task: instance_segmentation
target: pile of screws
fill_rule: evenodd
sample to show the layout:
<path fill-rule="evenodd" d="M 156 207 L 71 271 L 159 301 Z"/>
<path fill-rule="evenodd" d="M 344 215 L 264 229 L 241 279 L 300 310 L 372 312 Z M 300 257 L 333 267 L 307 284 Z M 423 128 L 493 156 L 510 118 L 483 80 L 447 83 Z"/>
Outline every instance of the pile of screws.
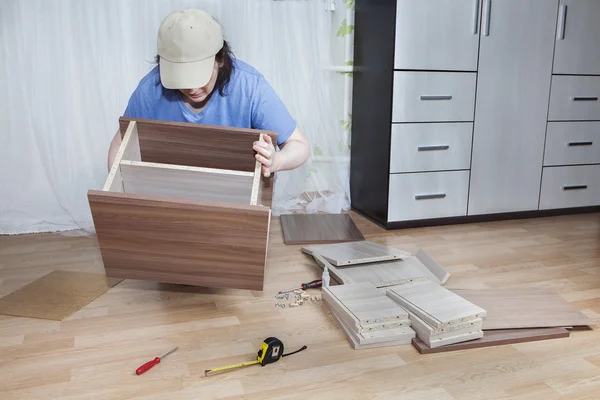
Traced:
<path fill-rule="evenodd" d="M 308 295 L 305 291 L 301 290 L 296 290 L 291 293 L 278 294 L 275 297 L 276 300 L 287 300 L 291 302 L 287 306 L 290 307 L 296 307 L 300 306 L 309 301 L 313 302 L 321 300 L 320 296 L 312 296 Z M 276 302 L 274 307 L 285 308 L 286 306 L 286 303 Z"/>

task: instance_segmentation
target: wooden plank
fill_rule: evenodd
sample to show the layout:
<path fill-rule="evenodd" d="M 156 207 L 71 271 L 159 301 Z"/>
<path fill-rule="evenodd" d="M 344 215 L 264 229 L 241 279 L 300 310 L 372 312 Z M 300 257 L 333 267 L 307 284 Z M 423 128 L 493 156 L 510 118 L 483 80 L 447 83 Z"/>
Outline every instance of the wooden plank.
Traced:
<path fill-rule="evenodd" d="M 103 190 L 105 191 L 120 192 L 124 192 L 123 182 L 120 170 L 120 163 L 125 155 L 134 161 L 137 156 L 139 158 L 139 148 L 137 126 L 136 122 L 132 121 L 127 126 L 122 140 L 104 185 Z"/>
<path fill-rule="evenodd" d="M 250 205 L 257 205 L 260 189 L 260 181 L 262 174 L 262 163 L 255 161 L 255 167 L 253 175 L 253 179 L 251 189 L 251 194 Z M 259 137 L 259 142 L 264 142 L 262 132 Z"/>
<path fill-rule="evenodd" d="M 272 174 L 268 177 L 264 177 L 262 174 L 259 183 L 259 195 L 258 199 L 257 204 L 260 205 L 271 208 L 272 204 L 273 191 L 274 179 L 274 174 Z"/>
<path fill-rule="evenodd" d="M 32 282 L 0 299 L 0 314 L 61 321 L 82 308 L 104 293 L 112 287 L 121 281 L 100 274 L 55 270 Z"/>
<path fill-rule="evenodd" d="M 262 290 L 270 215 L 270 209 L 263 207 L 205 202 L 178 199 L 160 200 L 148 196 L 90 191 L 88 196 L 107 276 L 204 286 Z"/>
<path fill-rule="evenodd" d="M 203 201 L 211 201 L 238 204 L 250 204 L 250 200 L 253 181 L 252 174 L 248 172 L 213 169 L 172 165 L 134 161 L 121 161 L 121 172 L 125 193 L 178 198 Z"/>
<path fill-rule="evenodd" d="M 332 286 L 322 288 L 322 293 L 340 304 L 362 324 L 371 324 L 373 323 L 402 320 L 408 320 L 408 313 L 391 299 L 377 289 L 374 285 L 366 283 L 358 283 L 356 284 Z"/>
<path fill-rule="evenodd" d="M 413 346 L 422 354 L 427 354 L 461 350 L 519 343 L 569 337 L 570 332 L 563 328 L 543 328 L 539 329 L 525 329 L 503 330 L 493 330 L 485 331 L 484 336 L 480 339 L 443 346 L 435 348 L 431 348 L 417 337 L 412 340 Z"/>
<path fill-rule="evenodd" d="M 567 302 L 554 291 L 545 289 L 527 288 L 518 288 L 516 289 L 480 289 L 476 290 L 464 289 L 452 289 L 451 291 L 479 306 L 486 309 L 487 315 L 484 321 L 483 330 L 522 328 L 562 327 L 569 326 L 588 326 L 595 325 L 594 321 L 590 319 L 580 311 Z"/>
<path fill-rule="evenodd" d="M 403 307 L 415 314 L 433 328 L 439 328 L 454 325 L 462 322 L 485 317 L 486 311 L 445 288 L 431 281 L 421 281 L 387 288 L 387 295 Z"/>
<path fill-rule="evenodd" d="M 390 330 L 390 332 L 381 331 L 377 333 L 384 336 L 376 337 L 372 336 L 366 337 L 364 335 L 353 332 L 350 327 L 343 322 L 336 313 L 330 309 L 332 317 L 336 321 L 353 345 L 354 349 L 362 349 L 375 348 L 410 344 L 412 340 L 416 337 L 415 332 L 409 327 L 398 328 Z"/>
<path fill-rule="evenodd" d="M 281 221 L 285 244 L 292 245 L 321 243 L 319 244 L 357 241 L 364 241 L 365 239 L 361 232 L 348 214 L 285 214 L 281 216 Z"/>
<path fill-rule="evenodd" d="M 381 261 L 405 258 L 411 255 L 410 253 L 370 241 L 361 241 L 357 242 L 350 242 L 320 245 L 303 247 L 302 251 L 311 255 L 316 253 L 322 256 L 335 266 L 341 266 L 359 264 Z"/>
<path fill-rule="evenodd" d="M 274 143 L 278 142 L 276 132 L 200 124 L 127 118 L 122 116 L 119 121 L 122 133 L 128 121 L 137 121 L 140 148 L 142 161 L 170 164 L 212 168 L 216 168 L 254 172 L 256 165 L 255 152 L 253 148 L 253 143 L 258 140 L 261 134 L 267 134 L 272 137 Z"/>

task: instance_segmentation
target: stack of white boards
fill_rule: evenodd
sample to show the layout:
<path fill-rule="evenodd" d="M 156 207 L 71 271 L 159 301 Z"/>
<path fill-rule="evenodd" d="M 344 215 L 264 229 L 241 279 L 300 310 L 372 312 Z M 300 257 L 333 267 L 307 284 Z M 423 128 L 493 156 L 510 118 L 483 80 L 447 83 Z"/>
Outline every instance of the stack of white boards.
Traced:
<path fill-rule="evenodd" d="M 355 349 L 360 349 L 410 344 L 412 340 L 416 335 L 414 330 L 409 327 L 411 323 L 407 312 L 395 302 L 388 297 L 374 285 L 369 283 L 352 284 L 326 287 L 322 287 L 322 299 L 336 321 L 352 343 Z"/>
<path fill-rule="evenodd" d="M 411 325 L 417 336 L 431 348 L 483 338 L 483 320 L 486 316 L 486 311 L 436 283 L 429 281 L 420 281 L 386 288 L 386 295 L 407 310 L 410 316 Z"/>

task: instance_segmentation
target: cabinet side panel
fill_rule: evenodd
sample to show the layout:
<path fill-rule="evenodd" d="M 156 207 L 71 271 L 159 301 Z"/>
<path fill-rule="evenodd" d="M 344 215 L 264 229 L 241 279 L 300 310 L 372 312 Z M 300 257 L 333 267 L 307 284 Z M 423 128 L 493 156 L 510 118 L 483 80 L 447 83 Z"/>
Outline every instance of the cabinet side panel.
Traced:
<path fill-rule="evenodd" d="M 275 144 L 277 136 L 274 132 L 258 130 L 216 126 L 199 124 L 158 121 L 141 119 L 129 119 L 122 117 L 120 120 L 121 126 L 125 121 L 136 120 L 141 154 L 141 161 L 170 164 L 245 171 L 254 172 L 256 159 L 254 157 L 253 143 L 259 140 L 260 134 L 269 134 Z"/>
<path fill-rule="evenodd" d="M 232 206 L 181 200 L 160 200 L 145 196 L 90 191 L 88 197 L 107 276 L 158 281 L 202 286 L 262 290 L 270 212 L 267 207 Z"/>
<path fill-rule="evenodd" d="M 396 5 L 395 0 L 357 0 L 355 15 L 353 92 L 350 184 L 352 207 L 382 224 L 387 223 L 388 187 L 391 128 L 392 99 Z"/>

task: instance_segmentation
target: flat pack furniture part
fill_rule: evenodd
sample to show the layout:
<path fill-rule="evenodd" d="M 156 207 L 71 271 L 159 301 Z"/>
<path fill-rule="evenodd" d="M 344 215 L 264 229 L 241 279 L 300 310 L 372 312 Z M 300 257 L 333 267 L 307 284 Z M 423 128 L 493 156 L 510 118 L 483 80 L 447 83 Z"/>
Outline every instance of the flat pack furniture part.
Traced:
<path fill-rule="evenodd" d="M 343 273 L 318 254 L 313 254 L 313 257 L 317 263 L 324 271 L 326 266 L 331 277 L 332 277 L 340 284 L 347 284 L 351 283 L 349 279 L 346 278 L 344 273 Z"/>
<path fill-rule="evenodd" d="M 357 242 L 350 242 L 311 246 L 303 247 L 302 251 L 310 255 L 319 254 L 336 267 L 350 265 L 405 258 L 410 256 L 410 253 L 384 245 L 369 241 L 361 241 Z"/>
<path fill-rule="evenodd" d="M 355 316 L 349 312 L 350 311 L 337 301 L 331 298 L 325 293 L 322 297 L 324 302 L 332 312 L 335 312 L 337 317 L 344 321 L 345 324 L 356 333 L 364 333 L 393 328 L 397 328 L 405 326 L 411 326 L 411 322 L 410 319 L 405 319 L 393 321 L 379 322 L 364 324 L 357 320 Z"/>
<path fill-rule="evenodd" d="M 352 219 L 349 214 L 285 214 L 280 216 L 285 245 L 292 245 L 319 244 L 325 244 L 356 241 L 365 241 L 364 237 Z"/>
<path fill-rule="evenodd" d="M 421 249 L 415 255 L 399 260 L 395 260 L 346 266 L 335 269 L 335 274 L 334 279 L 340 283 L 371 283 L 378 287 L 385 287 L 409 283 L 419 281 L 430 280 L 437 283 L 445 284 L 451 275 L 435 260 L 425 250 Z M 320 256 L 314 253 L 313 256 L 319 265 L 327 264 L 331 271 L 331 265 Z"/>
<path fill-rule="evenodd" d="M 273 176 L 264 177 L 261 172 L 261 165 L 254 157 L 253 142 L 263 140 L 263 135 L 270 135 L 276 142 L 276 136 L 273 132 L 206 125 L 125 118 L 120 119 L 122 142 L 102 191 L 90 190 L 87 195 L 107 276 L 200 286 L 263 290 L 264 272 L 266 262 L 271 215 Z"/>
<path fill-rule="evenodd" d="M 333 318 L 338 324 L 342 330 L 353 344 L 354 349 L 366 349 L 410 344 L 412 340 L 416 337 L 415 332 L 409 327 L 405 327 L 393 330 L 391 337 L 389 332 L 381 331 L 377 332 L 383 336 L 375 338 L 371 336 L 367 339 L 361 334 L 356 333 L 342 321 L 336 313 L 330 310 Z M 363 343 L 360 342 L 362 338 Z"/>
<path fill-rule="evenodd" d="M 483 319 L 486 315 L 486 310 L 466 300 L 442 286 L 430 281 L 423 281 L 389 287 L 386 291 L 387 295 L 408 311 L 413 313 L 433 328 L 438 329 L 444 327 L 449 327 L 464 322 L 476 319 Z"/>
<path fill-rule="evenodd" d="M 511 329 L 493 330 L 485 331 L 484 336 L 479 339 L 432 348 L 417 337 L 412 340 L 413 346 L 422 354 L 427 354 L 452 351 L 478 348 L 520 343 L 570 337 L 570 332 L 564 328 L 540 328 L 538 329 Z"/>
<path fill-rule="evenodd" d="M 524 328 L 566 327 L 595 325 L 596 323 L 561 297 L 556 292 L 547 289 L 529 288 L 513 288 L 509 289 L 452 289 L 451 291 L 465 299 L 487 310 L 487 314 L 483 326 L 484 330 Z"/>
<path fill-rule="evenodd" d="M 408 320 L 408 313 L 401 307 L 377 289 L 374 285 L 366 283 L 332 286 L 322 288 L 322 295 L 326 297 L 333 302 L 340 304 L 342 308 L 347 310 L 347 313 L 351 315 L 361 324 L 368 324 L 390 322 L 401 320 Z"/>
<path fill-rule="evenodd" d="M 409 313 L 411 323 L 411 327 L 416 333 L 417 337 L 428 345 L 428 346 L 433 348 L 441 346 L 480 338 L 484 336 L 482 329 L 482 319 L 478 319 L 459 324 L 451 330 L 447 328 L 443 331 L 433 329 L 413 313 Z"/>

